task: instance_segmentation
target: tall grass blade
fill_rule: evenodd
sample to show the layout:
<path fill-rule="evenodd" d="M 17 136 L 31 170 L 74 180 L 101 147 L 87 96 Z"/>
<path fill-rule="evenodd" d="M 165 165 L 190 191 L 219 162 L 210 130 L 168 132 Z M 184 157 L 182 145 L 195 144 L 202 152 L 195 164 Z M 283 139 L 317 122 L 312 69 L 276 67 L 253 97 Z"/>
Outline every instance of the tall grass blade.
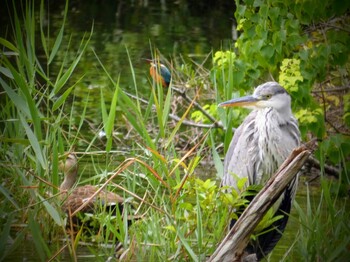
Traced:
<path fill-rule="evenodd" d="M 216 170 L 219 177 L 221 179 L 223 175 L 224 171 L 223 163 L 221 159 L 219 154 L 216 149 L 215 144 L 214 138 L 212 133 L 211 131 L 210 136 L 212 152 L 213 159 Z"/>
<path fill-rule="evenodd" d="M 0 38 L 0 44 L 9 49 L 15 53 L 18 54 L 19 52 L 18 48 L 13 45 L 12 43 L 5 39 L 1 37 Z"/>
<path fill-rule="evenodd" d="M 84 77 L 85 76 L 83 76 L 79 78 L 72 86 L 65 90 L 65 92 L 60 96 L 59 97 L 54 103 L 52 107 L 52 110 L 55 111 L 65 102 L 67 98 L 71 93 L 73 89 Z"/>
<path fill-rule="evenodd" d="M 0 253 L 0 261 L 6 261 L 6 256 L 14 252 L 19 248 L 23 246 L 23 244 L 26 234 L 25 230 L 21 230 L 23 231 L 18 232 L 15 237 L 11 244 L 10 247 L 7 243 L 7 241 L 3 243 L 2 241 L 0 245 L 2 244 L 2 243 L 7 245 L 6 248 L 6 250 L 2 253 Z"/>
<path fill-rule="evenodd" d="M 13 76 L 10 70 L 7 68 L 0 66 L 0 73 L 7 77 L 11 79 L 13 79 Z"/>
<path fill-rule="evenodd" d="M 66 19 L 66 18 L 68 11 L 68 0 L 66 2 L 63 18 L 62 25 L 58 34 L 55 40 L 55 42 L 51 51 L 51 53 L 49 57 L 48 64 L 50 65 L 57 53 L 61 45 L 63 37 L 64 30 Z M 46 46 L 45 44 L 44 46 Z"/>
<path fill-rule="evenodd" d="M 9 97 L 12 101 L 15 106 L 28 118 L 30 118 L 30 116 L 27 109 L 25 100 L 20 96 L 5 82 L 4 82 L 2 78 L 0 78 L 0 83 Z"/>
<path fill-rule="evenodd" d="M 48 42 L 47 41 L 44 30 L 45 16 L 44 6 L 44 2 L 45 1 L 41 0 L 40 6 L 39 19 L 40 27 L 40 31 L 42 47 L 45 53 L 45 56 L 48 57 L 49 57 L 49 54 L 46 42 Z M 51 62 L 47 63 L 50 64 L 50 63 Z"/>
<path fill-rule="evenodd" d="M 110 111 L 109 112 L 108 117 L 104 123 L 106 135 L 107 137 L 107 142 L 106 151 L 109 152 L 110 152 L 112 146 L 113 136 L 113 132 L 115 119 L 117 103 L 118 99 L 119 87 L 119 76 L 116 84 L 114 92 L 110 107 Z"/>
<path fill-rule="evenodd" d="M 137 107 L 133 102 L 124 92 L 120 92 L 119 94 L 121 99 L 120 103 L 122 103 L 122 107 L 126 109 L 124 112 L 125 115 L 128 120 L 139 134 L 145 141 L 145 142 L 150 148 L 155 149 L 156 149 L 156 147 L 149 134 L 142 117 L 139 112 Z"/>
<path fill-rule="evenodd" d="M 6 248 L 7 244 L 8 246 L 8 241 L 10 237 L 10 233 L 11 225 L 13 221 L 14 217 L 14 213 L 8 215 L 6 223 L 4 223 L 1 230 L 2 230 L 0 234 L 0 254 L 4 254 L 5 254 Z M 2 260 L 1 257 L 1 255 L 0 256 L 0 260 Z"/>
<path fill-rule="evenodd" d="M 126 50 L 130 66 L 130 68 L 133 80 L 135 91 L 136 98 L 137 97 L 139 97 L 138 89 L 137 84 L 135 72 L 133 67 L 129 52 L 126 46 Z M 138 100 L 136 101 L 137 105 L 138 111 L 141 112 L 141 108 L 140 103 Z"/>
<path fill-rule="evenodd" d="M 196 196 L 197 214 L 197 236 L 198 250 L 198 254 L 202 254 L 202 250 L 203 232 L 202 215 L 201 208 L 201 204 L 199 198 L 199 193 L 196 189 Z"/>
<path fill-rule="evenodd" d="M 78 55 L 71 64 L 62 76 L 57 78 L 55 83 L 54 88 L 51 94 L 50 93 L 50 97 L 52 97 L 57 94 L 70 78 L 84 53 L 90 41 L 93 32 L 93 28 L 92 26 L 88 39 L 86 39 L 86 41 L 84 36 L 80 44 L 82 47 Z"/>
<path fill-rule="evenodd" d="M 162 115 L 163 121 L 162 125 L 164 125 L 164 127 L 167 123 L 168 118 L 171 107 L 172 90 L 171 88 L 166 89 L 168 90 L 167 93 L 166 98 L 164 102 L 163 117 Z"/>
<path fill-rule="evenodd" d="M 28 118 L 30 118 L 33 122 L 35 135 L 37 136 L 38 140 L 42 140 L 41 121 L 40 116 L 41 118 L 41 114 L 36 105 L 31 95 L 30 90 L 34 90 L 33 86 L 30 88 L 28 88 L 28 85 L 22 75 L 18 72 L 9 64 L 8 65 L 14 78 L 15 84 L 19 87 L 21 91 L 24 96 L 25 103 L 24 104 L 28 106 L 24 108 L 25 108 L 23 112 L 27 115 L 25 112 L 29 111 L 30 113 Z M 23 104 L 20 108 L 23 109 Z M 16 107 L 20 105 L 16 104 Z M 16 102 L 18 103 L 19 101 Z"/>
<path fill-rule="evenodd" d="M 186 110 L 184 114 L 183 114 L 181 118 L 177 123 L 169 137 L 165 146 L 165 148 L 168 148 L 171 143 L 173 142 L 174 138 L 182 123 L 185 119 L 186 117 L 189 113 L 192 107 L 193 103 L 196 100 L 193 100 Z"/>
<path fill-rule="evenodd" d="M 47 169 L 47 162 L 42 149 L 38 140 L 37 136 L 35 135 L 30 127 L 20 112 L 19 114 L 20 120 L 25 130 L 28 137 L 28 139 L 35 153 L 37 161 L 40 163 L 41 167 L 45 170 Z"/>
<path fill-rule="evenodd" d="M 159 134 L 162 137 L 166 136 L 165 135 L 164 127 L 163 122 L 164 122 L 162 117 L 163 115 L 162 103 L 160 99 L 159 101 L 159 96 L 157 97 L 156 93 L 154 88 L 152 86 L 152 91 L 153 99 L 156 110 L 158 120 Z M 161 88 L 163 87 L 159 87 L 157 88 Z"/>
<path fill-rule="evenodd" d="M 181 230 L 178 226 L 176 232 L 177 232 L 177 236 L 178 236 L 181 242 L 190 256 L 193 261 L 198 262 L 199 260 L 197 256 L 184 236 L 180 230 Z"/>
<path fill-rule="evenodd" d="M 53 145 L 57 145 L 58 146 L 53 146 L 52 153 L 52 170 L 51 172 L 52 180 L 53 185 L 58 186 L 59 184 L 60 179 L 58 173 L 59 166 L 58 159 L 59 159 L 58 155 L 59 147 L 56 138 L 56 136 L 54 136 L 52 143 Z M 58 189 L 57 188 L 53 188 L 53 190 L 54 194 L 58 193 Z M 60 128 L 58 131 L 61 131 Z M 60 135 L 58 134 L 57 134 L 58 136 Z M 59 133 L 61 132 L 57 132 Z M 59 138 L 58 140 L 60 140 Z"/>
<path fill-rule="evenodd" d="M 19 210 L 20 208 L 19 206 L 9 191 L 4 187 L 0 184 L 0 191 L 7 200 L 14 206 L 16 210 Z"/>
<path fill-rule="evenodd" d="M 52 218 L 58 226 L 64 226 L 64 223 L 58 211 L 47 201 L 42 197 L 39 194 L 38 196 L 44 205 L 44 206 L 48 213 Z"/>
<path fill-rule="evenodd" d="M 34 216 L 34 212 L 30 212 L 29 215 L 29 220 L 28 225 L 33 237 L 33 241 L 36 248 L 37 253 L 41 261 L 45 261 L 47 257 L 50 257 L 50 251 L 41 233 L 41 231 L 40 227 L 38 223 L 35 219 Z"/>

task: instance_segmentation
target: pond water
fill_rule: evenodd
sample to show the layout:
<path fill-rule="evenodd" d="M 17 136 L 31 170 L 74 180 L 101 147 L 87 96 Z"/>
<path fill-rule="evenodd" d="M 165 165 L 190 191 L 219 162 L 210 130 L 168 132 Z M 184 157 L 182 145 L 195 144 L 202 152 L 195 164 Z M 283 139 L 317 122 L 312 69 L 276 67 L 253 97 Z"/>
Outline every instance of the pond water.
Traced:
<path fill-rule="evenodd" d="M 100 91 L 102 88 L 107 107 L 113 96 L 114 87 L 98 62 L 99 59 L 115 82 L 119 81 L 119 85 L 122 90 L 134 94 L 136 84 L 138 91 L 138 96 L 147 100 L 150 96 L 150 86 L 149 65 L 144 59 L 153 57 L 156 50 L 170 63 L 182 63 L 182 58 L 186 61 L 192 60 L 201 63 L 206 60 L 209 69 L 211 65 L 211 53 L 221 49 L 229 49 L 233 46 L 232 36 L 234 5 L 234 1 L 187 1 L 94 1 L 86 4 L 82 1 L 72 1 L 69 6 L 69 10 L 63 40 L 64 44 L 70 43 L 70 49 L 76 50 L 84 34 L 89 33 L 93 26 L 93 33 L 88 47 L 67 86 L 68 87 L 84 75 L 84 79 L 74 87 L 74 113 L 71 120 L 78 127 L 81 114 L 87 104 L 88 108 L 82 130 L 90 140 L 98 131 L 101 126 L 102 120 L 100 101 Z M 62 15 L 64 8 L 64 2 L 58 1 L 51 1 L 47 21 L 51 27 L 52 37 L 56 37 L 62 23 Z M 50 70 L 53 79 L 55 78 L 63 59 L 67 59 L 64 52 L 58 54 Z M 116 120 L 119 124 L 117 133 L 121 136 L 126 132 L 121 108 L 117 107 Z M 71 109 L 68 103 L 66 110 L 68 115 Z M 128 61 L 131 61 L 134 74 Z"/>
<path fill-rule="evenodd" d="M 185 59 L 193 59 L 197 61 L 203 61 L 212 50 L 229 49 L 232 45 L 232 32 L 234 8 L 234 1 L 123 1 L 107 0 L 105 1 L 89 1 L 89 5 L 82 1 L 71 1 L 66 26 L 67 33 L 64 37 L 66 43 L 71 36 L 71 46 L 77 46 L 85 32 L 89 32 L 93 24 L 93 33 L 89 48 L 76 71 L 77 78 L 85 74 L 83 82 L 77 86 L 75 94 L 78 99 L 84 99 L 88 91 L 91 98 L 89 105 L 91 111 L 87 113 L 96 124 L 101 122 L 101 114 L 95 110 L 99 107 L 100 99 L 94 99 L 94 87 L 106 86 L 106 77 L 97 62 L 92 48 L 115 80 L 120 76 L 120 84 L 124 90 L 133 90 L 134 81 L 130 69 L 128 53 L 135 69 L 136 82 L 140 85 L 141 95 L 147 93 L 149 85 L 148 66 L 142 59 L 152 57 L 152 50 L 158 49 L 167 60 L 181 56 Z M 51 1 L 47 20 L 51 26 L 53 35 L 57 33 L 61 24 L 64 7 L 64 1 Z M 21 252 L 17 252 L 7 259 L 13 261 L 36 261 L 37 257 L 33 253 L 33 247 L 29 241 L 23 245 Z M 292 240 L 295 233 L 290 228 L 294 223 L 290 223 L 283 239 L 276 249 L 276 253 L 284 254 L 286 247 Z M 81 248 L 77 255 L 91 254 L 87 249 Z M 88 261 L 86 257 L 80 261 Z M 302 200 L 298 203 L 306 202 Z M 99 93 L 96 87 L 98 97 Z"/>

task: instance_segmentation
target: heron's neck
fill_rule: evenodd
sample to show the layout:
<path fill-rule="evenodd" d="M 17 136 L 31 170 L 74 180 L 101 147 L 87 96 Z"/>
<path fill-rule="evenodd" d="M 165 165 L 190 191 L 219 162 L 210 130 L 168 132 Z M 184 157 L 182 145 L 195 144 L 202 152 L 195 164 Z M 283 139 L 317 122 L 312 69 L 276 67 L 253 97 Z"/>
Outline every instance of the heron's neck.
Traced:
<path fill-rule="evenodd" d="M 77 169 L 73 168 L 66 172 L 64 180 L 60 186 L 60 190 L 62 191 L 71 189 L 74 184 L 76 181 L 77 173 Z"/>

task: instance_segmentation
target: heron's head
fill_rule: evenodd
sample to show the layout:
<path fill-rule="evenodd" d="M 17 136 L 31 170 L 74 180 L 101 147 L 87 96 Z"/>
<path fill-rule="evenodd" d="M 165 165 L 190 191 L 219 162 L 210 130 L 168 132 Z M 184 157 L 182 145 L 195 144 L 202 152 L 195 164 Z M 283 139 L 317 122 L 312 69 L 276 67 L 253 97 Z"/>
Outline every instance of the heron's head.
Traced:
<path fill-rule="evenodd" d="M 219 106 L 224 107 L 244 107 L 256 109 L 273 108 L 279 111 L 285 111 L 285 110 L 289 111 L 291 106 L 291 99 L 287 91 L 281 86 L 276 82 L 267 82 L 257 87 L 252 95 L 247 96 L 233 99 L 219 104 Z"/>

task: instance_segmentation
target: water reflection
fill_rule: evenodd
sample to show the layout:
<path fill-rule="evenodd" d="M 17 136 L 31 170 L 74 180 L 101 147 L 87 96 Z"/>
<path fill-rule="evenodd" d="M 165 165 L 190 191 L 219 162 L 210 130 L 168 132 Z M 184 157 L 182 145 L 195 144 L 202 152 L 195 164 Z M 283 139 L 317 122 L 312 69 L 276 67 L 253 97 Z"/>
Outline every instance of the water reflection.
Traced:
<path fill-rule="evenodd" d="M 78 248 L 76 249 L 75 254 L 78 261 L 89 261 L 93 262 L 98 261 L 107 261 L 109 256 L 107 254 L 109 253 L 113 254 L 113 247 L 100 247 L 97 249 L 96 246 L 90 245 L 84 245 L 80 243 Z M 40 261 L 38 255 L 34 252 L 35 248 L 34 241 L 28 239 L 28 241 L 23 242 L 20 248 L 17 248 L 16 251 L 7 256 L 5 261 Z M 69 251 L 69 247 L 65 247 L 59 254 L 54 261 L 72 261 L 72 257 Z M 62 248 L 62 245 L 51 245 L 50 248 L 53 254 Z M 98 249 L 99 253 L 93 254 L 92 255 L 91 248 L 93 248 L 96 252 Z M 115 259 L 111 261 L 116 261 Z"/>
<path fill-rule="evenodd" d="M 98 62 L 97 56 L 114 81 L 118 80 L 122 90 L 134 93 L 136 84 L 142 98 L 148 99 L 150 94 L 150 85 L 148 73 L 148 65 L 142 58 L 152 58 L 152 50 L 158 49 L 168 60 L 176 59 L 180 56 L 201 61 L 213 50 L 231 47 L 231 31 L 234 8 L 234 2 L 218 1 L 209 4 L 204 1 L 110 1 L 93 1 L 86 5 L 84 1 L 70 1 L 63 44 L 69 45 L 72 50 L 67 58 L 65 48 L 60 51 L 51 66 L 50 72 L 53 80 L 57 77 L 62 61 L 66 61 L 67 65 L 76 56 L 75 51 L 79 46 L 83 36 L 93 28 L 93 34 L 88 47 L 66 88 L 75 83 L 80 77 L 84 76 L 82 81 L 77 84 L 74 89 L 74 105 L 72 122 L 78 127 L 82 113 L 87 108 L 83 130 L 87 130 L 98 133 L 102 122 L 100 108 L 101 88 L 107 107 L 113 96 L 114 86 Z M 51 29 L 52 42 L 57 35 L 61 25 L 64 2 L 58 1 L 51 1 L 49 7 L 46 19 Z M 117 108 L 116 122 L 122 123 L 120 108 Z M 133 76 L 130 67 L 128 53 L 135 73 Z M 71 114 L 71 107 L 67 104 L 67 114 Z M 37 52 L 43 54 L 42 49 Z M 42 63 L 45 63 L 44 56 Z"/>

